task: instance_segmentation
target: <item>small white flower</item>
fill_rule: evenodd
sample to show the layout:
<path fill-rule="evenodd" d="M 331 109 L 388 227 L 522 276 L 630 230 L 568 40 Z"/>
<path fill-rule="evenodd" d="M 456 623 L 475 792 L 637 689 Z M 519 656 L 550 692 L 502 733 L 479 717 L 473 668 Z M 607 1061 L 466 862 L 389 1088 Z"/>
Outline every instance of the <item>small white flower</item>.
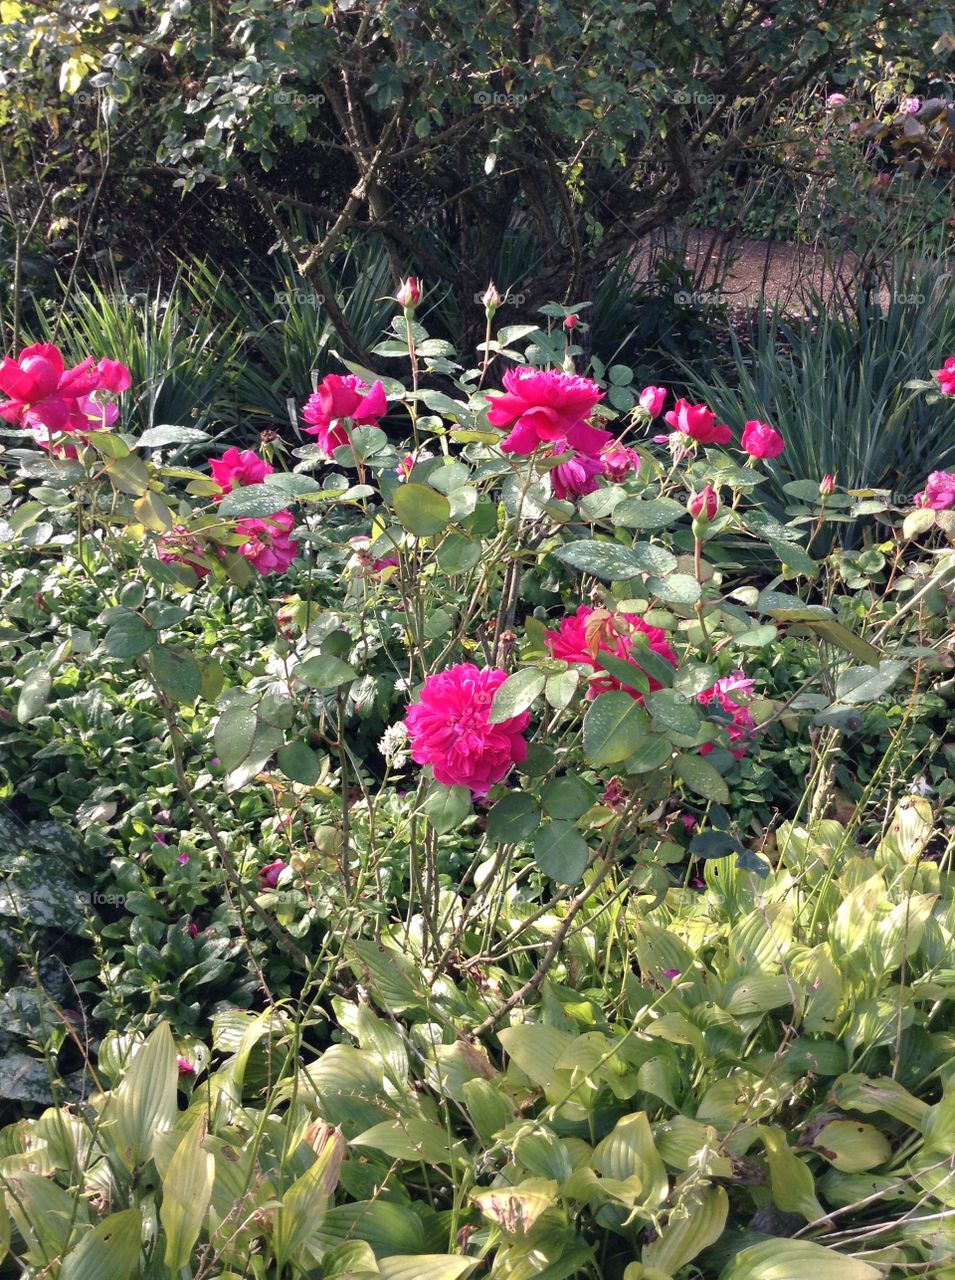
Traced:
<path fill-rule="evenodd" d="M 396 722 L 386 728 L 383 735 L 378 744 L 379 750 L 389 766 L 396 770 L 401 770 L 408 764 L 407 746 L 408 742 L 408 730 L 404 722 Z"/>

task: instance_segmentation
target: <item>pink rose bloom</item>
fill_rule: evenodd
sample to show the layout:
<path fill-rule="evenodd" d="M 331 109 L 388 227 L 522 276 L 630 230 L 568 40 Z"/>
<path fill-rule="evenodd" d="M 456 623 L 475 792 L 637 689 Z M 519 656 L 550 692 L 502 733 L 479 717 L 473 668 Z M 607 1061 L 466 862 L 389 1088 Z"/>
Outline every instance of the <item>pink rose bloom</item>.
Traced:
<path fill-rule="evenodd" d="M 955 506 L 955 473 L 937 471 L 932 473 L 927 477 L 924 490 L 915 496 L 915 505 L 933 510 L 944 510 Z"/>
<path fill-rule="evenodd" d="M 291 511 L 284 510 L 264 519 L 246 518 L 236 521 L 236 532 L 247 539 L 238 548 L 238 553 L 248 560 L 262 576 L 287 570 L 297 554 L 299 543 L 290 537 L 295 522 Z"/>
<path fill-rule="evenodd" d="M 910 115 L 915 114 L 921 109 L 921 99 L 914 95 L 903 100 L 901 104 L 901 110 L 903 114 Z"/>
<path fill-rule="evenodd" d="M 209 460 L 213 479 L 224 496 L 236 488 L 260 484 L 268 474 L 273 473 L 274 468 L 251 450 L 239 451 L 237 447 L 230 447 L 221 458 Z"/>
<path fill-rule="evenodd" d="M 783 439 L 770 425 L 756 420 L 751 420 L 746 422 L 742 436 L 742 449 L 754 458 L 773 458 L 777 456 L 784 450 L 785 446 Z"/>
<path fill-rule="evenodd" d="M 164 563 L 182 563 L 192 570 L 200 580 L 209 574 L 210 570 L 206 557 L 206 548 L 200 539 L 190 532 L 186 526 L 179 524 L 167 532 L 160 534 L 156 543 L 158 559 Z"/>
<path fill-rule="evenodd" d="M 754 728 L 754 721 L 748 709 L 728 696 L 731 692 L 738 692 L 748 696 L 752 691 L 754 680 L 745 677 L 741 670 L 719 680 L 712 686 L 697 694 L 697 703 L 706 708 L 715 700 L 725 714 L 730 717 L 730 723 L 726 726 L 730 743 L 731 754 L 738 760 L 744 756 Z M 707 743 L 698 748 L 701 755 L 709 754 L 713 749 L 713 743 Z M 731 745 L 740 742 L 745 744 L 738 748 Z"/>
<path fill-rule="evenodd" d="M 461 663 L 426 679 L 417 702 L 407 709 L 405 721 L 410 737 L 412 759 L 419 764 L 430 764 L 436 780 L 443 785 L 468 787 L 477 796 L 486 795 L 492 785 L 504 778 L 511 768 L 527 757 L 527 743 L 521 735 L 528 726 L 530 717 L 528 710 L 499 724 L 489 724 L 489 714 L 495 692 L 507 678 L 502 669 L 480 669 L 469 663 Z"/>
<path fill-rule="evenodd" d="M 846 95 L 837 92 L 830 94 L 827 98 L 827 106 L 832 107 L 845 105 L 847 101 Z"/>
<path fill-rule="evenodd" d="M 693 405 L 681 398 L 676 401 L 674 408 L 665 415 L 665 421 L 678 432 L 704 444 L 725 444 L 732 438 L 729 426 L 715 424 L 715 414 L 704 404 Z"/>
<path fill-rule="evenodd" d="M 503 377 L 505 391 L 491 400 L 487 418 L 494 427 L 511 430 L 500 446 L 504 452 L 529 456 L 542 442 L 565 442 L 575 428 L 580 428 L 573 444 L 584 452 L 595 453 L 603 446 L 590 443 L 585 422 L 604 395 L 590 379 L 563 372 L 522 367 L 508 370 Z M 594 431 L 594 435 L 606 434 Z"/>
<path fill-rule="evenodd" d="M 649 626 L 639 616 L 631 614 L 611 614 L 581 604 L 575 614 L 562 618 L 557 631 L 547 631 L 545 642 L 552 658 L 583 665 L 597 670 L 596 656 L 603 651 L 639 667 L 639 653 L 633 657 L 633 636 L 638 633 L 647 636 L 650 650 L 663 658 L 675 668 L 677 664 L 676 656 L 668 644 L 665 631 Z M 589 685 L 587 696 L 590 700 L 604 692 L 622 689 L 638 700 L 642 700 L 642 694 L 606 673 Z M 629 633 L 619 634 L 612 624 L 626 622 Z M 663 686 L 652 677 L 648 676 L 650 691 L 658 690 Z"/>
<path fill-rule="evenodd" d="M 667 388 L 649 385 L 643 389 L 639 397 L 639 404 L 649 415 L 651 419 L 656 418 L 661 413 L 667 394 Z"/>
<path fill-rule="evenodd" d="M 594 492 L 598 487 L 599 478 L 605 473 L 605 465 L 602 459 L 591 454 L 575 450 L 570 458 L 554 467 L 549 473 L 552 494 L 559 500 L 571 499 Z M 561 451 L 551 451 L 550 456 L 560 456 Z"/>
<path fill-rule="evenodd" d="M 603 450 L 601 456 L 605 476 L 614 483 L 621 483 L 630 477 L 638 474 L 640 466 L 640 458 L 636 451 L 619 443 L 615 443 Z"/>
<path fill-rule="evenodd" d="M 129 389 L 131 385 L 131 376 L 127 367 L 118 361 L 107 359 L 101 359 L 96 366 L 99 377 L 99 388 L 117 394 L 121 393 Z"/>
<path fill-rule="evenodd" d="M 377 381 L 370 387 L 356 375 L 341 375 L 329 374 L 322 380 L 317 390 L 308 400 L 303 411 L 303 418 L 313 426 L 304 429 L 306 433 L 316 436 L 327 457 L 331 457 L 335 449 L 348 443 L 348 435 L 344 423 L 346 419 L 357 425 L 374 425 L 387 411 L 387 401 L 381 381 Z"/>
<path fill-rule="evenodd" d="M 286 864 L 281 858 L 276 860 L 260 868 L 258 872 L 258 881 L 260 892 L 269 889 L 274 889 L 277 885 L 281 874 L 286 868 Z"/>
<path fill-rule="evenodd" d="M 177 1068 L 179 1076 L 189 1076 L 195 1074 L 195 1066 L 182 1056 L 177 1056 Z"/>
<path fill-rule="evenodd" d="M 945 395 L 955 395 L 955 355 L 947 358 L 941 368 L 933 372 L 933 377 L 938 380 L 941 393 Z"/>
<path fill-rule="evenodd" d="M 88 357 L 72 369 L 65 369 L 61 352 L 52 344 L 38 344 L 23 350 L 17 360 L 7 357 L 0 362 L 0 389 L 9 399 L 0 405 L 0 417 L 16 426 L 42 427 L 51 432 L 76 429 L 88 421 L 77 408 L 77 397 L 87 396 L 104 385 L 99 370 L 93 367 L 93 357 Z M 79 428 L 88 430 L 87 425 Z"/>

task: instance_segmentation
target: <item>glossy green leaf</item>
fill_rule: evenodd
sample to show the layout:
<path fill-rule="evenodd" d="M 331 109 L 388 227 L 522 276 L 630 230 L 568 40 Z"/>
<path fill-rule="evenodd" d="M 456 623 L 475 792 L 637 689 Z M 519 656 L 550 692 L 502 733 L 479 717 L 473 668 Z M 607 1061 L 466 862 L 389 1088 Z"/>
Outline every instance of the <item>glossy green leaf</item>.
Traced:
<path fill-rule="evenodd" d="M 433 536 L 446 527 L 450 520 L 451 510 L 447 497 L 426 485 L 410 482 L 398 486 L 393 494 L 392 503 L 399 520 L 408 531 L 419 537 Z"/>

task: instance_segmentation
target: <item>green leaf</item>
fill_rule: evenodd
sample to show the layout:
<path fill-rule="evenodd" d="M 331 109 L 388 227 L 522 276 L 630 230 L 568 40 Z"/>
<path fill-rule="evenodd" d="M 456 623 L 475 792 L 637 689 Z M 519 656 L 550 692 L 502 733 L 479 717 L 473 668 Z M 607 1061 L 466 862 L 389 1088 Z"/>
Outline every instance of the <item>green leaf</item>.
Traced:
<path fill-rule="evenodd" d="M 310 688 L 322 690 L 333 689 L 357 679 L 359 675 L 351 665 L 330 654 L 320 654 L 301 663 L 294 669 L 294 676 Z"/>
<path fill-rule="evenodd" d="M 127 454 L 126 456 L 111 458 L 105 463 L 105 470 L 113 487 L 123 493 L 138 497 L 146 492 L 149 484 L 149 472 L 143 462 L 133 454 Z"/>
<path fill-rule="evenodd" d="M 215 510 L 218 516 L 234 518 L 266 518 L 281 510 L 286 504 L 286 495 L 263 483 L 238 488 L 225 495 Z"/>
<path fill-rule="evenodd" d="M 542 824 L 534 838 L 533 849 L 535 860 L 545 875 L 563 884 L 573 884 L 579 882 L 586 868 L 589 858 L 589 849 L 582 835 L 567 821 L 547 821 Z"/>
<path fill-rule="evenodd" d="M 168 1023 L 161 1023 L 134 1056 L 119 1087 L 110 1097 L 104 1117 L 111 1122 L 110 1131 L 119 1157 L 130 1171 L 145 1163 L 152 1156 L 154 1133 L 171 1129 L 176 1115 L 176 1091 L 178 1075 L 176 1061 L 176 1049 Z"/>
<path fill-rule="evenodd" d="M 142 1247 L 143 1218 L 140 1209 L 127 1209 L 107 1216 L 91 1231 L 84 1235 L 77 1246 L 68 1254 L 59 1272 L 59 1280 L 128 1280 L 138 1272 Z"/>
<path fill-rule="evenodd" d="M 602 694 L 592 703 L 585 716 L 583 726 L 583 741 L 585 754 L 589 763 L 598 765 L 618 763 L 633 755 L 639 748 L 649 726 L 647 714 L 635 699 L 622 691 Z"/>
<path fill-rule="evenodd" d="M 677 559 L 663 548 L 640 542 L 629 548 L 614 542 L 600 542 L 593 540 L 581 540 L 566 544 L 553 552 L 558 559 L 578 570 L 609 581 L 624 581 L 644 573 L 660 576 L 673 571 L 677 568 Z"/>
<path fill-rule="evenodd" d="M 462 534 L 451 534 L 442 543 L 438 551 L 437 559 L 441 569 L 450 574 L 468 572 L 479 564 L 482 558 L 482 546 L 479 540 L 470 540 Z"/>
<path fill-rule="evenodd" d="M 134 447 L 161 448 L 170 445 L 205 442 L 211 438 L 206 432 L 196 428 L 162 424 L 147 429 L 134 443 Z"/>
<path fill-rule="evenodd" d="M 173 1274 L 187 1266 L 199 1235 L 210 1203 L 215 1175 L 215 1156 L 202 1147 L 205 1130 L 205 1118 L 201 1116 L 194 1121 L 177 1146 L 162 1181 L 162 1200 L 159 1217 L 166 1237 L 165 1264 Z"/>
<path fill-rule="evenodd" d="M 130 658 L 143 653 L 150 649 L 156 639 L 155 632 L 148 628 L 145 623 L 138 615 L 131 613 L 120 617 L 111 625 L 104 638 L 104 648 L 108 656 L 116 658 Z"/>
<path fill-rule="evenodd" d="M 729 802 L 729 790 L 725 781 L 712 764 L 699 755 L 680 755 L 674 763 L 674 772 L 695 793 L 717 803 L 725 804 Z"/>
<path fill-rule="evenodd" d="M 687 514 L 684 505 L 668 498 L 648 499 L 629 497 L 614 508 L 612 519 L 613 525 L 648 530 L 657 530 L 668 527 Z"/>
<path fill-rule="evenodd" d="M 35 719 L 46 704 L 52 685 L 52 674 L 43 666 L 32 670 L 24 680 L 17 703 L 17 719 L 19 724 L 25 724 Z"/>
<path fill-rule="evenodd" d="M 794 542 L 768 537 L 766 541 L 782 564 L 795 571 L 809 577 L 815 577 L 818 571 L 818 563 L 811 558 L 802 546 Z"/>
<path fill-rule="evenodd" d="M 405 1256 L 387 1257 L 381 1258 L 378 1263 L 378 1280 L 461 1280 L 477 1266 L 480 1260 L 448 1255 L 419 1254 L 412 1257 Z"/>
<path fill-rule="evenodd" d="M 452 1164 L 452 1154 L 446 1130 L 424 1118 L 412 1116 L 382 1122 L 373 1126 L 351 1141 L 351 1145 L 366 1147 L 381 1152 L 392 1159 L 420 1161 L 436 1166 Z"/>
<path fill-rule="evenodd" d="M 546 680 L 544 692 L 548 704 L 559 710 L 565 709 L 573 699 L 580 682 L 580 671 L 573 669 L 550 676 Z"/>
<path fill-rule="evenodd" d="M 216 754 L 220 759 L 222 767 L 228 774 L 247 758 L 251 750 L 257 727 L 257 717 L 254 710 L 243 705 L 231 705 L 219 717 L 215 727 L 213 738 Z"/>
<path fill-rule="evenodd" d="M 450 521 L 451 510 L 448 498 L 437 492 L 429 486 L 412 482 L 397 486 L 392 497 L 392 504 L 400 522 L 408 531 L 418 537 L 433 536 L 445 528 Z"/>
<path fill-rule="evenodd" d="M 429 821 L 439 835 L 458 829 L 472 810 L 472 799 L 470 789 L 462 786 L 446 786 L 436 782 L 431 789 L 423 806 Z"/>
<path fill-rule="evenodd" d="M 550 779 L 544 786 L 541 792 L 541 805 L 549 817 L 572 822 L 577 820 L 593 806 L 597 798 L 596 790 L 588 783 L 576 776 Z"/>
<path fill-rule="evenodd" d="M 276 759 L 278 766 L 291 780 L 307 786 L 313 786 L 321 775 L 321 763 L 317 754 L 304 741 L 298 740 L 287 745 L 278 751 Z"/>
<path fill-rule="evenodd" d="M 156 681 L 163 693 L 174 702 L 181 704 L 190 704 L 198 698 L 201 686 L 201 674 L 198 664 L 192 655 L 184 649 L 159 644 L 153 648 L 150 661 Z"/>
<path fill-rule="evenodd" d="M 537 669 L 531 667 L 520 670 L 506 679 L 494 694 L 489 716 L 489 723 L 498 724 L 517 716 L 529 708 L 543 690 L 546 682 L 546 675 Z"/>
<path fill-rule="evenodd" d="M 702 723 L 702 714 L 694 700 L 674 690 L 664 689 L 647 694 L 645 704 L 656 726 L 683 736 L 695 737 Z"/>
<path fill-rule="evenodd" d="M 503 797 L 490 809 L 487 819 L 487 837 L 490 842 L 496 844 L 520 843 L 530 838 L 541 822 L 539 807 L 534 797 L 525 792 L 512 792 Z"/>
<path fill-rule="evenodd" d="M 882 1270 L 858 1260 L 809 1241 L 775 1237 L 771 1240 L 740 1250 L 720 1274 L 719 1280 L 880 1280 L 883 1274 Z"/>
<path fill-rule="evenodd" d="M 692 575 L 683 573 L 672 573 L 660 578 L 654 577 L 648 578 L 647 587 L 653 594 L 670 603 L 690 605 L 697 603 L 701 599 L 702 589 L 698 581 Z"/>
<path fill-rule="evenodd" d="M 835 691 L 837 700 L 853 705 L 863 705 L 878 701 L 895 683 L 909 665 L 903 661 L 893 660 L 882 662 L 875 667 L 867 665 L 843 671 L 838 678 Z"/>
<path fill-rule="evenodd" d="M 823 1216 L 824 1212 L 815 1194 L 815 1183 L 811 1169 L 788 1146 L 784 1132 L 780 1129 L 759 1125 L 757 1130 L 766 1151 L 770 1174 L 770 1181 L 774 1205 L 783 1212 L 800 1214 L 809 1222 Z"/>

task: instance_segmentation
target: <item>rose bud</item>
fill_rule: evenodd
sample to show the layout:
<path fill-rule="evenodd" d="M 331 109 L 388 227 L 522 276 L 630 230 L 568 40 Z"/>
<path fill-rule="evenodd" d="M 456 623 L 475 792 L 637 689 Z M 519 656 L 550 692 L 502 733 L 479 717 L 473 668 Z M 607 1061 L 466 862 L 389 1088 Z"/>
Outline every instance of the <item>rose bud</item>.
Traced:
<path fill-rule="evenodd" d="M 687 510 L 695 520 L 703 519 L 707 524 L 714 519 L 719 508 L 719 499 L 715 490 L 708 483 L 700 493 L 692 493 L 687 503 Z"/>
<path fill-rule="evenodd" d="M 421 291 L 420 282 L 417 278 L 409 276 L 400 287 L 396 296 L 397 302 L 407 310 L 412 309 L 417 306 L 421 298 Z"/>
<path fill-rule="evenodd" d="M 822 478 L 819 485 L 819 492 L 821 497 L 829 497 L 834 491 L 834 476 L 827 472 Z"/>
<path fill-rule="evenodd" d="M 501 297 L 492 279 L 489 283 L 481 299 L 483 306 L 489 319 L 493 316 L 501 303 Z"/>
<path fill-rule="evenodd" d="M 574 330 L 579 325 L 579 317 L 575 314 L 571 314 L 566 316 L 563 322 L 564 329 L 570 331 Z"/>

